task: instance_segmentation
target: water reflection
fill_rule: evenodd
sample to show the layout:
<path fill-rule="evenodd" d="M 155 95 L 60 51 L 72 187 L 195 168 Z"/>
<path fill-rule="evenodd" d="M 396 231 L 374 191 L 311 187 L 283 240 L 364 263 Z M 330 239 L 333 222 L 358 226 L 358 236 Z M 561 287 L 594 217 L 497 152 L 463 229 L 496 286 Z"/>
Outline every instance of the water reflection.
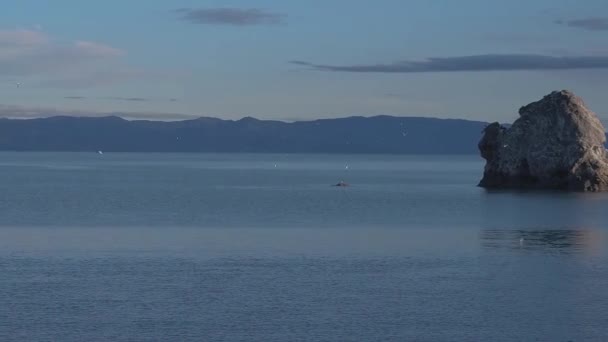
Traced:
<path fill-rule="evenodd" d="M 482 225 L 487 228 L 498 229 L 510 229 L 514 227 L 532 227 L 549 230 L 560 229 L 578 229 L 584 227 L 602 227 L 606 221 L 605 207 L 608 202 L 608 193 L 569 193 L 545 191 L 482 191 L 481 211 Z"/>
<path fill-rule="evenodd" d="M 603 245 L 603 238 L 600 231 L 587 229 L 574 230 L 558 229 L 544 229 L 542 230 L 482 230 L 480 234 L 481 243 L 484 248 L 499 249 L 515 249 L 533 251 L 548 252 L 571 253 L 580 252 L 596 254 Z"/>

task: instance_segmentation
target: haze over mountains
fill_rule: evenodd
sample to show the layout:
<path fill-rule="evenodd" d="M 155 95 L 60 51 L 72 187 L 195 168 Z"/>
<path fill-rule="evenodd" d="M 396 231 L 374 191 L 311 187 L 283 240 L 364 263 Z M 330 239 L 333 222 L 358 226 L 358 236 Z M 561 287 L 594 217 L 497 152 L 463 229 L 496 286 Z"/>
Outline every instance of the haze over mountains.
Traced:
<path fill-rule="evenodd" d="M 0 151 L 74 151 L 135 152 L 239 152 L 262 153 L 376 153 L 399 154 L 477 154 L 477 144 L 487 123 L 476 121 L 414 117 L 377 116 L 373 117 L 353 117 L 288 123 L 279 121 L 260 120 L 248 117 L 236 121 L 213 118 L 202 118 L 180 121 L 152 121 L 140 120 L 130 121 L 114 116 L 92 118 L 84 117 L 57 116 L 48 118 L 30 119 L 0 119 Z"/>

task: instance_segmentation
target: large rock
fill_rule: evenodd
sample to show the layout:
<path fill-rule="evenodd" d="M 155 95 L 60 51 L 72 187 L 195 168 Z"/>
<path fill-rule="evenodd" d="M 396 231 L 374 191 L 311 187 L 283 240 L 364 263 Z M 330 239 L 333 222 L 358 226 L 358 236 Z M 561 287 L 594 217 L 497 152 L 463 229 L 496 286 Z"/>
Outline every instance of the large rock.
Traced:
<path fill-rule="evenodd" d="M 567 90 L 553 92 L 542 99 L 523 107 L 519 111 L 520 117 L 508 128 L 503 127 L 498 123 L 491 124 L 485 128 L 483 136 L 478 146 L 482 156 L 486 161 L 484 175 L 478 186 L 488 188 L 519 188 L 558 189 L 576 191 L 608 191 L 608 159 L 604 144 L 606 139 L 604 127 L 594 113 L 587 109 L 582 99 Z"/>

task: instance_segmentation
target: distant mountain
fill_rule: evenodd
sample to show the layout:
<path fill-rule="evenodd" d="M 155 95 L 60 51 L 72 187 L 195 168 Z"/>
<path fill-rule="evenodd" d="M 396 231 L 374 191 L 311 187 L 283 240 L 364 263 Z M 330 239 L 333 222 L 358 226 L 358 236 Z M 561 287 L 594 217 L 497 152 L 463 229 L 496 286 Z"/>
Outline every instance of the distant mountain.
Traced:
<path fill-rule="evenodd" d="M 376 153 L 399 154 L 476 154 L 481 132 L 487 123 L 467 120 L 385 116 L 327 119 L 289 123 L 285 122 L 261 120 L 249 117 L 237 121 L 208 118 L 169 122 L 140 120 L 130 121 L 114 116 L 96 118 L 57 116 L 48 118 L 32 119 L 0 119 L 0 150 L 9 151 L 93 151 L 102 150 L 106 152 L 239 152 L 272 153 Z"/>

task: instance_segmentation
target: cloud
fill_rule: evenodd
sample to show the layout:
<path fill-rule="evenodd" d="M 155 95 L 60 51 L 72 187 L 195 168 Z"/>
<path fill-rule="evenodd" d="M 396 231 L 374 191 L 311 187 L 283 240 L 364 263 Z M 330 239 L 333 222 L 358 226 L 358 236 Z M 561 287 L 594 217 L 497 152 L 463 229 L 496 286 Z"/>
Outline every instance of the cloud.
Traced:
<path fill-rule="evenodd" d="M 30 88 L 77 89 L 110 86 L 120 84 L 145 82 L 149 84 L 160 81 L 166 82 L 170 80 L 174 81 L 190 76 L 187 72 L 175 69 L 156 69 L 140 68 L 127 64 L 125 58 L 128 52 L 119 48 L 98 42 L 83 40 L 66 41 L 38 30 L 21 29 L 17 30 L 0 30 L 0 79 L 22 83 Z"/>
<path fill-rule="evenodd" d="M 554 23 L 567 26 L 575 28 L 578 28 L 591 31 L 608 31 L 608 17 L 590 17 L 586 18 L 569 20 L 556 20 Z"/>
<path fill-rule="evenodd" d="M 92 117 L 117 116 L 131 120 L 145 119 L 143 120 L 161 120 L 165 121 L 193 119 L 200 116 L 180 113 L 141 112 L 99 112 L 83 110 L 63 110 L 55 108 L 35 107 L 29 107 L 9 105 L 4 105 L 0 104 L 0 118 L 7 118 L 28 119 L 37 118 L 42 118 L 56 116 Z"/>
<path fill-rule="evenodd" d="M 508 32 L 485 32 L 480 34 L 480 37 L 485 41 L 491 43 L 495 43 L 499 45 L 506 43 L 511 44 L 513 43 L 518 44 L 523 44 L 521 43 L 537 46 L 540 44 L 546 44 L 547 42 L 551 42 L 554 38 L 550 35 L 537 34 L 528 32 L 524 33 Z"/>
<path fill-rule="evenodd" d="M 151 98 L 135 97 L 103 97 L 99 99 L 102 99 L 119 101 L 136 102 L 156 102 L 154 101 L 161 102 L 177 102 L 178 100 L 174 98 L 166 99 Z"/>
<path fill-rule="evenodd" d="M 106 58 L 119 57 L 125 55 L 125 51 L 106 45 L 98 43 L 86 41 L 76 41 L 74 44 L 75 49 L 76 49 L 84 56 L 88 56 L 94 58 Z"/>
<path fill-rule="evenodd" d="M 15 46 L 32 46 L 46 44 L 50 41 L 50 37 L 43 33 L 38 31 L 26 30 L 0 30 L 0 47 Z"/>
<path fill-rule="evenodd" d="M 138 97 L 108 97 L 103 99 L 114 100 L 124 101 L 135 102 L 146 102 L 152 100 L 150 99 Z"/>
<path fill-rule="evenodd" d="M 285 15 L 283 14 L 268 12 L 264 10 L 255 8 L 214 8 L 198 9 L 185 8 L 174 11 L 179 14 L 181 20 L 197 24 L 223 25 L 242 26 L 267 25 L 274 25 L 283 23 Z"/>
<path fill-rule="evenodd" d="M 112 61 L 126 54 L 123 50 L 99 43 L 87 41 L 60 42 L 43 32 L 31 30 L 0 30 L 0 76 L 17 76 L 21 77 L 45 75 L 63 72 L 76 69 L 84 65 L 95 66 L 104 61 Z"/>
<path fill-rule="evenodd" d="M 166 99 L 157 99 L 137 97 L 98 97 L 94 99 L 109 100 L 116 101 L 139 102 L 162 101 L 175 102 L 179 101 L 178 100 L 174 98 Z M 88 99 L 88 97 L 82 96 L 65 96 L 64 99 L 79 100 Z"/>
<path fill-rule="evenodd" d="M 76 89 L 97 87 L 108 86 L 120 83 L 129 83 L 135 81 L 149 80 L 147 81 L 162 79 L 158 73 L 145 70 L 141 70 L 130 67 L 120 66 L 114 66 L 106 67 L 98 66 L 98 69 L 88 68 L 86 70 L 78 69 L 71 71 L 67 71 L 55 77 L 44 78 L 43 80 L 28 82 L 33 87 L 53 88 L 66 89 Z"/>
<path fill-rule="evenodd" d="M 608 68 L 608 56 L 583 56 L 559 57 L 547 55 L 517 54 L 488 54 L 479 55 L 433 58 L 417 61 L 404 61 L 386 64 L 350 65 L 332 65 L 316 64 L 304 61 L 293 61 L 289 63 L 324 71 L 387 73 L 411 73 L 434 72 L 481 71 L 509 71 L 532 70 L 561 70 L 584 69 L 597 69 Z"/>

